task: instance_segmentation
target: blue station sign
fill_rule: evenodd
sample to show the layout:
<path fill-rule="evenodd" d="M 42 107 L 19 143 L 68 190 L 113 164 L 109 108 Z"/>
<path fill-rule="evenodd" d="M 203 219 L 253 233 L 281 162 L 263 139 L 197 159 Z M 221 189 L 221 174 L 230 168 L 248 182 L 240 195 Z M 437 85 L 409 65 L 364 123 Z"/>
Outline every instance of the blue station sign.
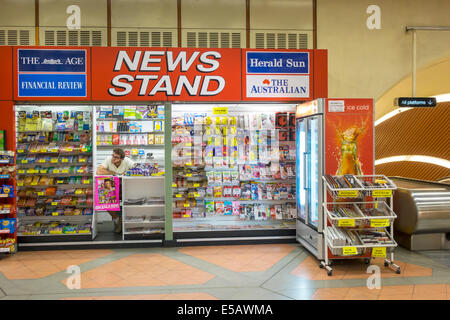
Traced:
<path fill-rule="evenodd" d="M 246 60 L 247 74 L 309 74 L 309 52 L 266 52 L 262 51 L 260 52 L 247 52 Z"/>

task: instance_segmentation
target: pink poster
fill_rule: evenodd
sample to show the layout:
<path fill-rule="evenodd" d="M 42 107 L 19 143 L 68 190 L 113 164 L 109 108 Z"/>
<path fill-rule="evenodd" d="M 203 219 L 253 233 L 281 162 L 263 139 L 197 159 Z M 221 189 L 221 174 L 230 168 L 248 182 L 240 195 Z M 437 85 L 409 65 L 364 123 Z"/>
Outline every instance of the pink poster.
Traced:
<path fill-rule="evenodd" d="M 105 176 L 99 176 L 95 178 L 95 210 L 116 211 L 120 211 L 119 186 L 120 182 L 119 177 Z"/>

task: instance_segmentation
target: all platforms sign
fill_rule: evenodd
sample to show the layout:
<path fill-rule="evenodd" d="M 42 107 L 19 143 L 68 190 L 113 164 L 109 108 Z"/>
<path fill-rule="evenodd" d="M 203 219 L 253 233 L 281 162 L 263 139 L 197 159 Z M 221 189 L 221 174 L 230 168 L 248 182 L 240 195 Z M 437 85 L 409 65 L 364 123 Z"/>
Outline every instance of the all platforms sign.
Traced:
<path fill-rule="evenodd" d="M 245 50 L 243 60 L 243 71 L 245 78 L 243 90 L 244 96 L 244 100 L 299 100 L 311 98 L 311 57 L 310 52 L 306 51 L 297 52 L 293 51 L 255 51 Z"/>

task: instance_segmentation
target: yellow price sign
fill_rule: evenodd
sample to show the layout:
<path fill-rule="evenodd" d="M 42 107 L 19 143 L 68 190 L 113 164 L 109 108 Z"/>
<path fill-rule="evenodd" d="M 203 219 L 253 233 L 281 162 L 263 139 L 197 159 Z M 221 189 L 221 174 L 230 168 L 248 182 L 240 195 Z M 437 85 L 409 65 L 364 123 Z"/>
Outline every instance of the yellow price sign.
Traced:
<path fill-rule="evenodd" d="M 82 152 L 87 152 L 88 150 L 88 149 L 84 147 L 80 150 L 82 150 Z"/>
<path fill-rule="evenodd" d="M 192 163 L 191 162 L 187 162 L 186 165 L 187 166 L 192 166 Z M 192 177 L 192 174 L 191 175 Z"/>
<path fill-rule="evenodd" d="M 351 198 L 356 198 L 358 195 L 358 190 L 339 190 L 338 193 L 338 197 Z"/>
<path fill-rule="evenodd" d="M 215 134 L 217 135 L 221 135 L 221 131 L 219 127 L 215 127 Z"/>
<path fill-rule="evenodd" d="M 188 173 L 187 172 L 186 177 L 192 177 L 192 173 Z"/>
<path fill-rule="evenodd" d="M 206 129 L 206 135 L 211 135 L 211 129 L 212 128 L 208 127 Z"/>
<path fill-rule="evenodd" d="M 392 195 L 392 190 L 375 190 L 372 192 L 372 196 L 375 197 L 391 197 Z"/>
<path fill-rule="evenodd" d="M 390 223 L 389 219 L 371 219 L 370 227 L 387 227 L 391 224 Z"/>
<path fill-rule="evenodd" d="M 78 233 L 90 233 L 90 230 L 78 230 Z"/>
<path fill-rule="evenodd" d="M 90 180 L 85 180 L 84 179 L 83 184 L 90 184 Z"/>
<path fill-rule="evenodd" d="M 63 158 L 62 161 L 62 163 L 68 163 L 69 160 L 67 158 Z"/>
<path fill-rule="evenodd" d="M 46 169 L 42 169 L 41 168 L 40 173 L 44 174 L 47 173 L 48 170 Z"/>
<path fill-rule="evenodd" d="M 355 227 L 355 219 L 341 219 L 339 220 L 338 221 L 338 227 Z"/>
<path fill-rule="evenodd" d="M 84 158 L 80 159 L 79 160 L 80 163 L 85 163 L 86 161 L 86 159 Z"/>
<path fill-rule="evenodd" d="M 79 173 L 83 173 L 84 172 L 83 169 L 78 169 L 77 172 Z"/>
<path fill-rule="evenodd" d="M 375 247 L 373 248 L 372 249 L 372 257 L 380 257 L 385 258 L 386 256 L 386 247 Z"/>
<path fill-rule="evenodd" d="M 192 156 L 192 153 L 190 152 L 188 152 L 184 155 L 188 156 Z"/>
<path fill-rule="evenodd" d="M 18 148 L 17 153 L 24 153 L 24 150 L 23 149 L 19 149 Z"/>
<path fill-rule="evenodd" d="M 47 161 L 45 159 L 41 159 L 40 158 L 39 163 L 44 163 Z"/>
<path fill-rule="evenodd" d="M 64 182 L 64 180 L 57 180 L 57 182 L 56 180 L 57 184 L 63 184 Z"/>
<path fill-rule="evenodd" d="M 176 194 L 176 196 L 175 194 L 176 198 L 181 198 L 182 196 L 182 194 Z"/>
<path fill-rule="evenodd" d="M 27 164 L 28 162 L 28 160 L 21 160 L 22 165 L 23 164 Z"/>
<path fill-rule="evenodd" d="M 343 256 L 357 255 L 357 248 L 355 247 L 343 247 Z"/>
<path fill-rule="evenodd" d="M 60 173 L 60 170 L 59 169 L 55 169 L 54 168 L 53 173 L 58 174 L 56 173 Z"/>
<path fill-rule="evenodd" d="M 58 212 L 52 212 L 52 216 L 58 216 L 59 215 Z"/>
<path fill-rule="evenodd" d="M 23 186 L 23 181 L 18 181 L 17 184 L 17 186 Z"/>
<path fill-rule="evenodd" d="M 56 149 L 52 149 L 51 152 L 56 153 L 59 151 Z"/>
<path fill-rule="evenodd" d="M 199 193 L 195 192 L 194 195 L 194 197 L 200 197 Z"/>
<path fill-rule="evenodd" d="M 43 192 L 37 192 L 37 195 L 39 196 L 43 196 L 46 194 Z"/>
<path fill-rule="evenodd" d="M 213 115 L 227 115 L 228 113 L 228 108 L 226 107 L 214 107 L 213 110 Z"/>
<path fill-rule="evenodd" d="M 189 205 L 190 204 L 186 203 L 185 202 L 184 207 L 189 207 Z"/>
<path fill-rule="evenodd" d="M 31 148 L 30 153 L 36 153 L 39 151 L 36 149 L 32 149 Z"/>
<path fill-rule="evenodd" d="M 69 173 L 69 170 L 68 169 L 64 169 L 60 172 L 65 173 Z"/>
<path fill-rule="evenodd" d="M 37 186 L 37 182 L 31 182 L 31 184 L 29 185 L 33 186 Z"/>
<path fill-rule="evenodd" d="M 195 183 L 194 182 L 193 187 L 200 187 L 200 184 L 199 183 Z"/>
<path fill-rule="evenodd" d="M 175 184 L 174 182 L 172 185 L 173 188 L 176 188 L 177 186 L 176 182 Z"/>
<path fill-rule="evenodd" d="M 58 204 L 58 202 L 51 202 L 52 207 L 53 206 L 57 206 Z"/>
<path fill-rule="evenodd" d="M 192 143 L 186 143 L 185 146 L 188 147 L 192 147 Z"/>
<path fill-rule="evenodd" d="M 18 170 L 19 175 L 20 174 L 24 174 L 25 172 L 25 170 Z"/>
<path fill-rule="evenodd" d="M 53 234 L 62 234 L 62 231 L 60 230 L 52 230 L 48 233 Z"/>
<path fill-rule="evenodd" d="M 58 159 L 51 159 L 51 163 L 57 163 L 58 161 Z"/>

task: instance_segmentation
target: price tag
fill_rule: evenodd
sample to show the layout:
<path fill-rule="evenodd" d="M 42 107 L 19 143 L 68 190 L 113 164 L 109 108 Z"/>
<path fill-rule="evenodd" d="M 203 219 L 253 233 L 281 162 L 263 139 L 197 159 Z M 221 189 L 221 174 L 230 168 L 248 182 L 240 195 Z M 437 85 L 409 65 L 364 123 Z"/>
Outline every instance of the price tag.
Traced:
<path fill-rule="evenodd" d="M 40 196 L 44 196 L 45 194 L 45 193 L 41 191 L 36 193 L 38 194 L 36 195 Z"/>
<path fill-rule="evenodd" d="M 187 172 L 186 177 L 192 177 L 192 173 L 188 173 Z"/>
<path fill-rule="evenodd" d="M 19 175 L 20 174 L 24 174 L 25 172 L 25 170 L 18 170 Z"/>
<path fill-rule="evenodd" d="M 221 146 L 221 139 L 218 137 L 216 137 L 215 140 L 215 146 Z"/>
<path fill-rule="evenodd" d="M 338 192 L 338 196 L 340 197 L 349 198 L 356 198 L 358 195 L 358 190 L 339 190 Z"/>
<path fill-rule="evenodd" d="M 194 197 L 200 197 L 199 193 L 195 192 L 194 193 Z"/>
<path fill-rule="evenodd" d="M 175 184 L 174 182 L 172 185 L 173 188 L 176 188 L 177 186 L 176 182 Z"/>
<path fill-rule="evenodd" d="M 200 184 L 198 183 L 194 183 L 193 185 L 194 189 L 196 187 L 200 187 Z"/>
<path fill-rule="evenodd" d="M 386 247 L 375 247 L 373 248 L 372 249 L 372 257 L 380 257 L 385 258 L 386 256 Z"/>
<path fill-rule="evenodd" d="M 59 215 L 58 212 L 52 212 L 52 216 L 58 216 Z"/>
<path fill-rule="evenodd" d="M 45 148 L 41 148 L 41 153 L 46 153 L 47 151 L 47 149 Z"/>
<path fill-rule="evenodd" d="M 192 147 L 192 143 L 186 143 L 185 146 L 188 147 Z"/>
<path fill-rule="evenodd" d="M 69 160 L 67 158 L 63 158 L 62 161 L 62 163 L 68 163 Z"/>
<path fill-rule="evenodd" d="M 339 220 L 338 221 L 338 227 L 355 227 L 355 219 L 341 219 Z"/>
<path fill-rule="evenodd" d="M 23 181 L 17 181 L 17 186 L 23 186 Z"/>
<path fill-rule="evenodd" d="M 90 233 L 90 230 L 78 230 L 78 233 L 84 233 L 82 234 L 89 233 Z"/>
<path fill-rule="evenodd" d="M 57 182 L 56 180 L 57 184 L 63 184 L 64 182 L 64 180 L 57 180 Z"/>
<path fill-rule="evenodd" d="M 235 135 L 236 133 L 236 127 L 232 126 L 230 129 L 232 135 Z"/>
<path fill-rule="evenodd" d="M 50 230 L 50 232 L 48 233 L 53 234 L 62 234 L 62 231 L 60 230 Z"/>
<path fill-rule="evenodd" d="M 189 205 L 190 204 L 186 203 L 185 202 L 184 207 L 189 207 Z"/>
<path fill-rule="evenodd" d="M 58 204 L 58 202 L 51 202 L 52 207 L 53 206 L 57 206 Z"/>
<path fill-rule="evenodd" d="M 55 169 L 54 168 L 53 173 L 57 174 L 61 172 L 60 171 L 59 169 Z"/>
<path fill-rule="evenodd" d="M 62 169 L 61 172 L 64 173 L 69 173 L 69 170 L 67 169 Z"/>
<path fill-rule="evenodd" d="M 23 149 L 19 149 L 18 148 L 17 153 L 24 153 L 24 150 Z"/>
<path fill-rule="evenodd" d="M 357 253 L 357 248 L 355 247 L 343 247 L 343 256 L 356 255 Z"/>
<path fill-rule="evenodd" d="M 186 166 L 192 166 L 192 162 L 188 162 L 187 161 Z"/>
<path fill-rule="evenodd" d="M 176 198 L 181 198 L 182 196 L 182 194 L 176 194 L 176 196 L 175 194 Z"/>
<path fill-rule="evenodd" d="M 79 173 L 83 173 L 84 172 L 83 169 L 78 169 L 77 172 Z"/>
<path fill-rule="evenodd" d="M 41 168 L 40 173 L 44 174 L 47 173 L 48 170 L 46 169 L 42 169 Z"/>
<path fill-rule="evenodd" d="M 51 151 L 52 153 L 56 153 L 59 151 L 56 149 L 52 149 Z"/>
<path fill-rule="evenodd" d="M 82 158 L 80 159 L 79 160 L 80 163 L 85 163 L 86 161 L 86 159 L 84 158 Z"/>
<path fill-rule="evenodd" d="M 75 192 L 75 194 L 83 194 L 83 190 L 79 189 L 78 188 Z"/>
<path fill-rule="evenodd" d="M 68 152 L 72 152 L 73 150 L 73 148 L 67 148 L 66 151 Z"/>
<path fill-rule="evenodd" d="M 31 184 L 29 185 L 33 186 L 37 186 L 37 182 L 31 182 Z"/>
<path fill-rule="evenodd" d="M 51 159 L 51 163 L 57 163 L 58 161 L 57 157 L 56 159 Z"/>
<path fill-rule="evenodd" d="M 217 135 L 221 135 L 221 131 L 219 127 L 215 127 L 215 134 Z"/>
<path fill-rule="evenodd" d="M 372 196 L 375 197 L 391 197 L 392 195 L 392 190 L 375 190 L 372 192 Z"/>
<path fill-rule="evenodd" d="M 36 149 L 30 149 L 30 153 L 36 153 L 39 151 Z"/>
<path fill-rule="evenodd" d="M 35 171 L 34 169 L 28 169 L 27 172 L 28 174 L 32 174 L 36 172 Z"/>
<path fill-rule="evenodd" d="M 84 179 L 83 184 L 90 184 L 90 180 L 85 180 Z"/>
<path fill-rule="evenodd" d="M 23 164 L 27 164 L 28 162 L 28 160 L 21 160 L 22 165 Z"/>
<path fill-rule="evenodd" d="M 228 108 L 226 107 L 214 107 L 213 110 L 213 114 L 216 115 L 227 115 L 228 113 Z"/>
<path fill-rule="evenodd" d="M 371 223 L 370 226 L 373 227 L 387 227 L 391 224 L 390 223 L 389 219 L 371 219 Z"/>
<path fill-rule="evenodd" d="M 66 231 L 65 234 L 76 234 L 76 231 Z"/>
<path fill-rule="evenodd" d="M 46 161 L 46 159 L 39 159 L 39 163 L 45 163 Z"/>
<path fill-rule="evenodd" d="M 81 152 L 86 152 L 89 150 L 85 147 L 84 146 L 81 150 L 83 151 Z"/>
<path fill-rule="evenodd" d="M 206 135 L 211 135 L 211 129 L 212 128 L 208 127 L 206 129 Z"/>
<path fill-rule="evenodd" d="M 192 153 L 190 152 L 188 152 L 184 155 L 188 156 L 192 156 Z"/>

